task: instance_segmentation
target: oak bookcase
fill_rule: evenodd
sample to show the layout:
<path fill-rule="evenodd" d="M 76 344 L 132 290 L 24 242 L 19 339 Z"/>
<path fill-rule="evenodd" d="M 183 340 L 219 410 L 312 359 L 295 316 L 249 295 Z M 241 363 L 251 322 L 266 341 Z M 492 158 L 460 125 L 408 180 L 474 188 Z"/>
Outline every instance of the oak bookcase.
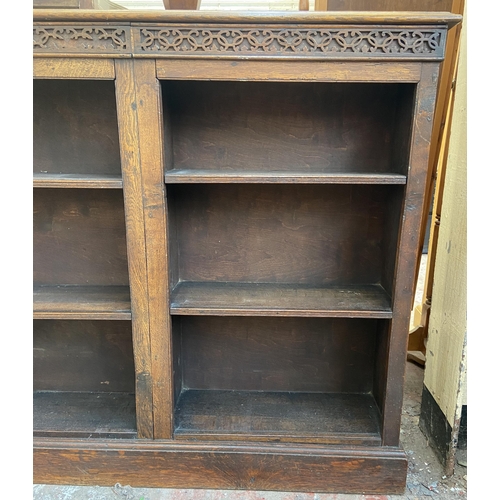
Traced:
<path fill-rule="evenodd" d="M 408 459 L 398 444 L 408 329 L 436 88 L 448 31 L 461 17 L 445 13 L 318 13 L 230 14 L 193 12 L 69 11 L 34 11 L 34 482 L 109 485 L 120 482 L 136 486 L 384 493 L 403 492 Z"/>

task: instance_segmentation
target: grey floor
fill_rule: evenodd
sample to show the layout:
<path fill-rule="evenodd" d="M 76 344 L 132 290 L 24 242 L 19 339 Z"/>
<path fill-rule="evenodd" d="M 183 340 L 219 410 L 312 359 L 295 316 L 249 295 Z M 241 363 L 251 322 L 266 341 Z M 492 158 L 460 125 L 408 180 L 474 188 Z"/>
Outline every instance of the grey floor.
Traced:
<path fill-rule="evenodd" d="M 423 367 L 407 361 L 401 432 L 401 443 L 408 456 L 409 462 L 406 491 L 403 495 L 356 495 L 308 493 L 247 491 L 199 490 L 147 488 L 134 488 L 127 484 L 116 484 L 110 487 L 81 487 L 73 485 L 33 485 L 33 500 L 217 500 L 221 499 L 236 500 L 396 500 L 400 499 L 417 500 L 428 500 L 433 498 L 445 500 L 465 499 L 467 495 L 467 450 L 458 450 L 454 475 L 448 477 L 444 476 L 443 468 L 418 426 L 424 371 Z M 416 299 L 417 303 L 421 301 L 426 261 L 425 255 L 421 265 Z"/>

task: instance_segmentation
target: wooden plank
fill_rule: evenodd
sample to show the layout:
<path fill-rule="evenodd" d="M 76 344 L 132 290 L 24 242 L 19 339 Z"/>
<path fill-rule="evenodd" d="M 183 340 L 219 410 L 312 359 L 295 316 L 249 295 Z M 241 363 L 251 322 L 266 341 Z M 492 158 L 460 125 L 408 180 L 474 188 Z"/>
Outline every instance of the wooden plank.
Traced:
<path fill-rule="evenodd" d="M 138 141 L 140 156 L 142 183 L 142 197 L 144 214 L 145 246 L 147 265 L 149 320 L 150 328 L 151 367 L 154 384 L 153 392 L 154 438 L 171 438 L 173 427 L 172 421 L 173 405 L 171 328 L 171 321 L 168 309 L 169 299 L 169 292 L 167 258 L 168 257 L 166 208 L 164 174 L 161 88 L 156 76 L 156 69 L 154 60 L 134 61 L 135 103 L 137 107 Z"/>
<path fill-rule="evenodd" d="M 194 23 L 251 24 L 260 23 L 268 26 L 272 23 L 289 24 L 335 24 L 339 25 L 348 24 L 365 24 L 369 25 L 392 24 L 400 25 L 411 24 L 434 25 L 438 24 L 452 26 L 460 22 L 461 16 L 445 12 L 379 12 L 365 11 L 341 13 L 337 12 L 268 12 L 217 12 L 195 11 L 133 11 L 129 10 L 97 11 L 79 11 L 47 9 L 36 9 L 33 14 L 34 22 L 75 22 L 128 22 L 138 25 L 142 23 Z"/>
<path fill-rule="evenodd" d="M 370 318 L 392 318 L 390 298 L 382 287 L 376 285 L 368 286 L 323 287 L 291 284 L 243 283 L 180 282 L 172 292 L 171 306 L 171 314 L 176 315 L 253 316 L 292 316 Z"/>
<path fill-rule="evenodd" d="M 241 170 L 207 170 L 188 169 L 184 170 L 166 170 L 165 179 L 166 184 L 181 183 L 260 183 L 289 183 L 312 184 L 406 184 L 406 176 L 400 174 L 384 173 L 344 173 L 310 172 L 278 171 L 273 172 L 267 171 L 256 172 Z"/>
<path fill-rule="evenodd" d="M 368 394 L 324 394 L 318 393 L 197 390 L 187 390 L 182 393 L 176 407 L 175 416 L 175 439 L 211 440 L 236 440 L 317 443 L 349 445 L 380 445 L 379 416 L 376 404 L 372 396 Z"/>
<path fill-rule="evenodd" d="M 135 398 L 133 394 L 120 393 L 74 392 L 45 392 L 34 392 L 33 399 L 33 408 L 34 436 L 42 437 L 107 438 L 133 438 L 137 436 L 135 420 Z"/>
<path fill-rule="evenodd" d="M 33 187 L 38 188 L 78 188 L 85 189 L 89 188 L 98 189 L 121 189 L 123 186 L 121 176 L 110 174 L 67 174 L 45 173 L 33 173 Z"/>
<path fill-rule="evenodd" d="M 156 61 L 158 78 L 163 79 L 223 80 L 270 81 L 311 81 L 338 82 L 342 81 L 359 82 L 418 82 L 420 74 L 419 64 L 410 62 L 366 62 L 361 65 L 355 62 L 340 61 L 336 62 L 320 61 L 293 61 L 293 64 L 281 61 L 213 60 L 191 60 L 188 65 L 181 59 L 160 59 Z"/>
<path fill-rule="evenodd" d="M 125 286 L 35 286 L 33 296 L 33 319 L 89 319 L 124 320 L 131 319 L 129 287 Z"/>
<path fill-rule="evenodd" d="M 436 84 L 439 73 L 439 65 L 435 63 L 422 64 L 422 78 L 417 88 L 415 108 L 415 120 L 412 134 L 409 170 L 400 229 L 393 290 L 393 318 L 390 329 L 390 337 L 387 354 L 387 368 L 385 400 L 382 408 L 383 430 L 383 444 L 387 446 L 397 446 L 399 442 L 399 434 L 403 393 L 403 384 L 391 384 L 392 380 L 403 380 L 405 367 L 410 315 L 413 299 L 414 282 L 416 273 L 419 233 L 423 218 L 423 198 L 428 173 L 427 169 L 433 116 L 436 94 Z"/>
<path fill-rule="evenodd" d="M 296 446 L 288 444 L 273 443 L 254 445 L 219 443 L 215 445 L 163 441 L 159 442 L 140 440 L 79 440 L 34 438 L 34 483 L 92 485 L 113 486 L 118 482 L 136 487 L 237 489 L 318 492 L 331 492 L 377 494 L 403 494 L 405 487 L 408 462 L 404 451 L 398 448 L 358 447 L 333 448 L 329 446 L 313 445 Z"/>
<path fill-rule="evenodd" d="M 115 69 L 113 59 L 77 58 L 47 57 L 43 57 L 33 59 L 33 77 L 39 79 L 51 79 L 55 78 L 72 79 L 90 79 L 94 80 L 98 79 L 111 80 L 115 78 Z"/>
<path fill-rule="evenodd" d="M 149 326 L 149 308 L 147 278 L 146 247 L 144 231 L 144 220 L 141 163 L 135 86 L 133 64 L 133 60 L 116 60 L 116 89 L 120 144 L 127 236 L 127 244 L 130 286 L 136 379 L 136 409 L 138 438 L 153 438 L 153 403 L 152 398 L 153 386 L 151 362 L 151 344 Z"/>

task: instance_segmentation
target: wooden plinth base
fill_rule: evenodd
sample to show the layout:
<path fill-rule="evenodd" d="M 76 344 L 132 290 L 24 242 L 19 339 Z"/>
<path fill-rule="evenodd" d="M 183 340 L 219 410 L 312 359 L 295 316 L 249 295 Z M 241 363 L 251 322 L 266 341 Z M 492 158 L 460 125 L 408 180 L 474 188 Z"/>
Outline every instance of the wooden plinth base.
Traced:
<path fill-rule="evenodd" d="M 337 447 L 318 445 L 292 445 L 273 443 L 254 445 L 244 445 L 229 443 L 206 444 L 165 441 L 99 439 L 94 440 L 34 438 L 34 484 L 65 484 L 111 486 L 118 482 L 136 487 L 175 488 L 233 489 L 372 494 L 402 494 L 405 488 L 407 469 L 407 457 L 401 448 L 368 447 Z"/>

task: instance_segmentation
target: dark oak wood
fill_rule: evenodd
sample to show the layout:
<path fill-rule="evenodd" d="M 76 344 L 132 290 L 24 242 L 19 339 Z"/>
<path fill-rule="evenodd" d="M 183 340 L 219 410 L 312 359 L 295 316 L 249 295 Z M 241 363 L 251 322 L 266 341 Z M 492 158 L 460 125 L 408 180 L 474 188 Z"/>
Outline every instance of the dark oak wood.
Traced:
<path fill-rule="evenodd" d="M 34 173 L 73 174 L 104 174 L 121 176 L 117 115 L 114 84 L 110 81 L 66 80 L 47 80 L 35 79 L 33 83 L 33 137 Z"/>
<path fill-rule="evenodd" d="M 460 21 L 460 15 L 427 12 L 259 13 L 84 11 L 34 11 L 34 334 L 34 482 L 113 485 L 118 481 L 137 487 L 218 488 L 387 494 L 404 492 L 407 459 L 398 442 L 407 338 L 439 66 L 445 54 L 447 29 Z"/>
<path fill-rule="evenodd" d="M 59 391 L 55 392 L 35 392 L 33 402 L 34 437 L 52 437 L 57 438 L 64 437 L 87 438 L 133 438 L 137 437 L 135 421 L 135 394 L 116 393 L 64 392 Z"/>
<path fill-rule="evenodd" d="M 53 22 L 92 22 L 122 22 L 141 23 L 176 24 L 180 22 L 193 23 L 230 23 L 259 24 L 281 23 L 292 24 L 301 23 L 342 25 L 347 24 L 365 24 L 369 25 L 390 24 L 403 26 L 407 24 L 420 25 L 443 25 L 451 27 L 461 22 L 462 16 L 446 12 L 414 12 L 410 11 L 392 12 L 363 11 L 351 12 L 250 12 L 243 12 L 159 11 L 133 11 L 129 10 L 89 11 L 82 12 L 67 10 L 35 9 L 33 13 L 33 21 L 38 22 L 48 21 Z"/>
<path fill-rule="evenodd" d="M 71 60 L 58 57 L 37 58 L 33 60 L 33 76 L 37 79 L 66 78 L 64 79 L 78 79 L 82 80 L 86 79 L 99 80 L 103 79 L 113 80 L 115 77 L 114 64 L 112 60 L 106 59 L 93 59 L 84 57 Z"/>
<path fill-rule="evenodd" d="M 175 421 L 175 439 L 212 440 L 228 440 L 319 443 L 345 445 L 381 445 L 378 410 L 372 395 L 356 394 L 340 394 L 285 392 L 261 392 L 188 390 L 182 393 L 176 406 Z"/>
<path fill-rule="evenodd" d="M 400 229 L 393 286 L 393 310 L 394 318 L 391 324 L 386 364 L 387 368 L 385 383 L 385 399 L 382 407 L 383 423 L 383 444 L 396 446 L 399 442 L 399 433 L 403 395 L 403 385 L 391 383 L 390 380 L 401 380 L 404 376 L 410 317 L 408 313 L 412 308 L 414 284 L 420 227 L 423 222 L 423 200 L 427 176 L 430 175 L 427 167 L 429 158 L 430 137 L 432 130 L 433 116 L 439 72 L 439 64 L 427 63 L 422 66 L 422 79 L 417 88 L 414 116 L 414 121 L 409 162 L 410 166 Z"/>
<path fill-rule="evenodd" d="M 174 338 L 180 345 L 178 353 L 181 366 L 177 376 L 182 376 L 182 389 L 257 391 L 348 393 L 368 393 L 373 389 L 374 359 L 376 344 L 377 321 L 361 319 L 308 318 L 216 317 L 183 316 L 174 318 Z"/>
<path fill-rule="evenodd" d="M 33 293 L 33 319 L 87 319 L 116 320 L 131 319 L 130 291 L 128 286 L 35 286 Z"/>
<path fill-rule="evenodd" d="M 116 60 L 115 65 L 117 78 L 116 83 L 116 101 L 119 124 L 120 151 L 122 160 L 123 186 L 127 232 L 127 249 L 129 257 L 128 263 L 130 276 L 131 304 L 133 312 L 133 328 L 135 371 L 137 426 L 138 438 L 154 438 L 153 407 L 153 390 L 150 327 L 150 316 L 148 296 L 146 244 L 144 231 L 145 219 L 143 203 L 142 178 L 136 95 L 136 86 L 134 78 L 134 62 L 130 60 Z"/>
<path fill-rule="evenodd" d="M 210 170 L 231 175 L 233 171 L 247 172 L 265 177 L 277 172 L 287 172 L 293 179 L 293 175 L 342 174 L 383 174 L 399 173 L 403 168 L 400 160 L 392 161 L 394 135 L 406 124 L 406 135 L 410 134 L 410 121 L 396 120 L 396 113 L 405 101 L 412 99 L 411 87 L 398 85 L 304 83 L 162 81 L 164 99 L 168 107 L 168 119 L 172 130 L 173 154 L 173 168 L 180 170 Z"/>
<path fill-rule="evenodd" d="M 170 307 L 171 314 L 176 315 L 254 316 L 288 316 L 392 318 L 391 299 L 382 287 L 377 285 L 342 287 L 301 285 L 293 284 L 194 282 L 180 282 L 173 291 Z"/>
<path fill-rule="evenodd" d="M 366 61 L 361 67 L 357 62 L 339 61 L 334 65 L 327 61 L 294 60 L 293 65 L 283 64 L 283 61 L 262 60 L 258 61 L 240 59 L 236 60 L 217 60 L 193 59 L 187 66 L 182 59 L 178 60 L 174 59 L 164 60 L 160 59 L 156 61 L 158 79 L 167 80 L 223 80 L 268 81 L 282 82 L 286 81 L 303 82 L 313 81 L 318 82 L 373 82 L 388 83 L 400 82 L 417 83 L 420 78 L 420 64 L 413 62 L 386 62 Z"/>
<path fill-rule="evenodd" d="M 267 171 L 255 172 L 241 169 L 226 168 L 222 170 L 211 170 L 191 169 L 179 170 L 175 169 L 169 170 L 165 173 L 165 180 L 166 184 L 205 183 L 255 183 L 260 184 L 265 183 L 296 184 L 406 184 L 406 177 L 400 174 L 382 173 L 370 173 L 366 174 L 360 173 L 299 172 L 291 171 Z"/>
<path fill-rule="evenodd" d="M 156 69 L 155 62 L 150 60 L 134 61 L 135 102 L 137 106 L 137 123 L 139 135 L 140 162 L 142 181 L 146 261 L 147 267 L 148 305 L 151 312 L 149 316 L 151 360 L 151 374 L 154 381 L 153 394 L 153 414 L 154 438 L 171 438 L 173 429 L 172 380 L 171 320 L 168 310 L 169 296 L 168 273 L 170 250 L 167 245 L 167 221 L 164 177 L 162 167 L 164 163 L 163 133 L 161 115 L 162 106 L 160 84 L 156 78 Z"/>
<path fill-rule="evenodd" d="M 122 189 L 123 185 L 121 175 L 105 174 L 71 174 L 49 173 L 34 173 L 33 178 L 33 187 L 60 188 L 75 188 L 88 189 L 92 188 L 101 189 Z"/>
<path fill-rule="evenodd" d="M 127 267 L 127 256 L 123 194 L 120 190 L 84 189 L 37 189 L 33 192 L 34 228 L 34 252 L 33 261 L 34 283 L 38 285 L 125 286 L 129 286 L 129 275 Z"/>
<path fill-rule="evenodd" d="M 130 321 L 115 321 L 33 320 L 33 386 L 35 391 L 110 392 L 134 393 L 134 364 L 131 325 Z"/>
<path fill-rule="evenodd" d="M 181 281 L 216 282 L 283 283 L 287 284 L 353 286 L 379 283 L 385 257 L 381 250 L 387 220 L 386 201 L 391 192 L 391 186 L 264 184 L 190 184 L 186 185 L 169 185 L 167 191 L 170 217 L 175 219 L 177 237 L 175 242 L 179 268 L 178 274 Z"/>
<path fill-rule="evenodd" d="M 112 486 L 118 482 L 145 487 L 185 488 L 187 483 L 196 488 L 213 488 L 299 491 L 310 492 L 312 488 L 318 492 L 329 492 L 379 494 L 399 494 L 404 492 L 407 461 L 404 451 L 392 448 L 364 447 L 341 447 L 305 445 L 300 446 L 275 443 L 265 444 L 215 444 L 156 442 L 141 440 L 56 440 L 36 438 L 34 442 L 34 457 L 35 483 L 60 483 L 64 480 L 73 484 L 88 485 L 98 484 Z"/>

